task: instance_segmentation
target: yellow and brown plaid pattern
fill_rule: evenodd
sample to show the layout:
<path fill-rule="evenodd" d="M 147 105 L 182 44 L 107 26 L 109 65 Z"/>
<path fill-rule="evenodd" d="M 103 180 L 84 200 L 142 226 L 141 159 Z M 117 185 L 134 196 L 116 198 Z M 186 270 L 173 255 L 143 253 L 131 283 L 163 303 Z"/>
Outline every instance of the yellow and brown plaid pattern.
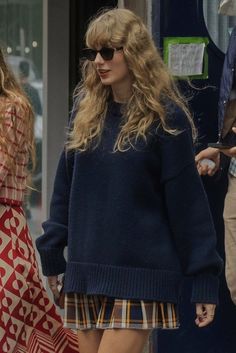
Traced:
<path fill-rule="evenodd" d="M 91 329 L 110 329 L 114 328 L 137 329 L 153 329 L 157 328 L 170 329 L 175 329 L 179 327 L 179 322 L 177 306 L 176 304 L 142 300 L 118 299 L 105 296 L 95 295 L 88 295 L 73 293 L 67 293 L 65 297 L 65 314 L 64 325 L 67 327 L 78 330 Z"/>

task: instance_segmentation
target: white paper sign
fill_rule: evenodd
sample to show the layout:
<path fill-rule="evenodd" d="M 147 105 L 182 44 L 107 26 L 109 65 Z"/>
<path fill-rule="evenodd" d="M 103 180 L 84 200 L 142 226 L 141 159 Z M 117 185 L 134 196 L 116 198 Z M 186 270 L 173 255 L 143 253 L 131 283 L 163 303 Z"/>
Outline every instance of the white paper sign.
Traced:
<path fill-rule="evenodd" d="M 168 56 L 168 66 L 174 76 L 182 76 L 201 75 L 203 72 L 203 59 L 204 55 L 205 43 L 190 43 L 188 44 L 169 44 L 168 49 L 169 49 Z"/>

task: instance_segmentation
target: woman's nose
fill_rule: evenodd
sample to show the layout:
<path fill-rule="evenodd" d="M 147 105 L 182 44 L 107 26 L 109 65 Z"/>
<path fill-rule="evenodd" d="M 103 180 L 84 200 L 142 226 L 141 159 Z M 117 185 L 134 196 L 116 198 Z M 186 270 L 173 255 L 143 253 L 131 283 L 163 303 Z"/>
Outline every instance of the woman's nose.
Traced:
<path fill-rule="evenodd" d="M 99 63 L 104 62 L 104 60 L 99 52 L 98 51 L 95 59 L 95 63 Z"/>

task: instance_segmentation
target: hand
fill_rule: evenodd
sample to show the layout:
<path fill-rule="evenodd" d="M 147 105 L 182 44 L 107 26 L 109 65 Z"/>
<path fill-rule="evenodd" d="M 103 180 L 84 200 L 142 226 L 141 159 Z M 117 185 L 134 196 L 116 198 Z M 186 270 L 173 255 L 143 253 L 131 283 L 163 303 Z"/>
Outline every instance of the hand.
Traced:
<path fill-rule="evenodd" d="M 196 306 L 196 316 L 195 322 L 198 327 L 202 327 L 206 326 L 212 322 L 214 318 L 216 305 L 214 304 L 201 304 L 197 303 Z"/>
<path fill-rule="evenodd" d="M 223 152 L 226 156 L 231 157 L 236 157 L 236 146 L 228 149 L 226 149 L 222 150 L 222 154 Z M 236 127 L 233 127 L 232 130 L 236 135 Z"/>
<path fill-rule="evenodd" d="M 60 295 L 59 288 L 58 290 L 58 285 L 60 285 L 60 283 L 58 279 L 58 276 L 49 276 L 48 278 L 47 276 L 47 281 L 50 289 L 54 297 L 54 299 L 59 299 Z"/>
<path fill-rule="evenodd" d="M 206 175 L 213 176 L 218 169 L 219 169 L 220 161 L 220 153 L 219 149 L 208 147 L 200 152 L 195 156 L 195 160 L 198 172 L 201 175 Z M 209 159 L 215 163 L 215 167 L 214 168 L 210 168 L 207 164 L 202 165 L 200 161 L 204 159 Z"/>

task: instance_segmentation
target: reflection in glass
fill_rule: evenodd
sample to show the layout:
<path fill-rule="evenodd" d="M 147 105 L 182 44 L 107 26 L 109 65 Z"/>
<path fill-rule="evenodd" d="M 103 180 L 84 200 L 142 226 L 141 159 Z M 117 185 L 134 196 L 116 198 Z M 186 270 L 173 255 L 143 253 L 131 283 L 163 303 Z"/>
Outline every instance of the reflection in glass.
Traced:
<path fill-rule="evenodd" d="M 43 86 L 42 81 L 42 0 L 0 0 L 0 44 L 7 56 L 7 61 L 18 79 L 29 98 L 33 107 L 35 114 L 35 135 L 37 160 L 35 172 L 33 176 L 33 188 L 37 190 L 31 192 L 26 208 L 26 212 L 31 232 L 33 237 L 41 233 L 41 187 L 42 169 L 41 165 L 42 147 L 42 90 Z"/>
<path fill-rule="evenodd" d="M 222 15 L 218 13 L 219 5 L 221 0 L 203 0 L 203 9 L 204 17 L 207 29 L 212 40 L 221 51 L 226 52 L 230 35 L 232 29 L 236 24 L 236 16 L 230 16 Z"/>

